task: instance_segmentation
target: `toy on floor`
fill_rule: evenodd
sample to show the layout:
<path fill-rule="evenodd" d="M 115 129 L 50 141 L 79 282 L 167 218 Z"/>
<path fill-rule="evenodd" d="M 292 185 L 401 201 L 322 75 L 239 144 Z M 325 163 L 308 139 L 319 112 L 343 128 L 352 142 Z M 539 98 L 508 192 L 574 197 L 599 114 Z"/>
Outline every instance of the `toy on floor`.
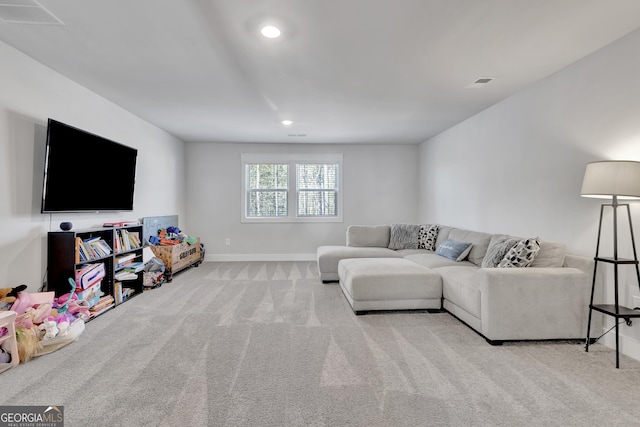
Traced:
<path fill-rule="evenodd" d="M 42 348 L 38 333 L 34 327 L 29 328 L 19 327 L 16 323 L 16 333 L 18 352 L 20 363 L 25 363 L 35 356 Z"/>
<path fill-rule="evenodd" d="M 43 341 L 51 339 L 58 335 L 59 331 L 58 326 L 57 328 L 58 323 L 53 317 L 49 317 L 49 319 L 42 323 L 38 326 L 38 330 L 39 330 L 42 338 L 40 339 Z"/>
<path fill-rule="evenodd" d="M 162 246 L 176 245 L 181 243 L 186 242 L 190 245 L 197 243 L 197 238 L 189 236 L 183 233 L 179 228 L 174 226 L 170 226 L 165 229 L 159 229 L 156 236 L 150 236 L 149 239 L 150 244 L 155 245 L 164 245 Z"/>
<path fill-rule="evenodd" d="M 2 348 L 0 346 L 0 363 L 10 363 L 11 361 L 11 354 Z"/>
<path fill-rule="evenodd" d="M 15 300 L 12 305 L 12 310 L 17 310 L 18 315 L 15 322 L 19 361 L 23 363 L 28 361 L 32 358 L 56 350 L 73 341 L 84 331 L 84 323 L 90 316 L 88 304 L 85 300 L 79 300 L 75 290 L 76 284 L 75 280 L 70 278 L 69 283 L 72 291 L 55 299 L 53 292 L 45 292 L 30 294 L 23 289 L 18 291 Z"/>
<path fill-rule="evenodd" d="M 9 310 L 15 301 L 17 296 L 19 292 L 23 291 L 28 287 L 25 285 L 20 285 L 13 288 L 0 288 L 0 310 Z"/>

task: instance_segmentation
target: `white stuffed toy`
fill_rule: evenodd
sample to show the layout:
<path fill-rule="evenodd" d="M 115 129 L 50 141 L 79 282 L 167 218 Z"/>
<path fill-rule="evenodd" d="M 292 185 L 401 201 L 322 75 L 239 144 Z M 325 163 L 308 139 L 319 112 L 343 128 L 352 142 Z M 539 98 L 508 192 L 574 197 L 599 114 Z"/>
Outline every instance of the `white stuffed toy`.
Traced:
<path fill-rule="evenodd" d="M 69 322 L 65 317 L 64 319 L 58 322 L 57 325 L 58 330 L 59 328 L 58 336 L 62 336 L 66 335 L 67 332 L 69 327 Z"/>
<path fill-rule="evenodd" d="M 44 332 L 44 336 L 42 337 L 42 341 L 54 338 L 58 334 L 59 330 L 57 326 L 57 322 L 54 320 L 48 320 L 39 325 L 38 329 L 42 332 Z"/>

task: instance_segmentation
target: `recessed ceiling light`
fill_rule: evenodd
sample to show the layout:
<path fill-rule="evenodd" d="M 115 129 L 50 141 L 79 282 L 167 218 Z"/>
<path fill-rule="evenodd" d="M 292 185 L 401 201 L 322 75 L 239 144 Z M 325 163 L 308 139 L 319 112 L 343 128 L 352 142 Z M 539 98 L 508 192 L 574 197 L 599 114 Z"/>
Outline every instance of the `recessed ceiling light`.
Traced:
<path fill-rule="evenodd" d="M 287 126 L 289 126 L 293 124 L 293 121 L 289 120 L 283 120 L 281 121 L 282 125 Z"/>
<path fill-rule="evenodd" d="M 261 30 L 261 34 L 265 37 L 270 38 L 276 38 L 280 36 L 281 32 L 277 27 L 269 25 L 266 25 L 268 26 L 264 26 Z"/>

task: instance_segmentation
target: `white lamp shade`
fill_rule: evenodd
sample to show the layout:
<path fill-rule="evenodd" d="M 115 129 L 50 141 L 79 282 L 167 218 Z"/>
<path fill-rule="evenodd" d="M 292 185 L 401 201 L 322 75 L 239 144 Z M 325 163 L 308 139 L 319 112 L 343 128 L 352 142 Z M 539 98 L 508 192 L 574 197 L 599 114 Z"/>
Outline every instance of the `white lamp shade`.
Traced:
<path fill-rule="evenodd" d="M 640 162 L 634 161 L 600 161 L 587 164 L 586 168 L 581 191 L 581 196 L 585 197 L 606 198 L 611 198 L 615 196 L 622 199 L 633 199 L 640 198 Z"/>

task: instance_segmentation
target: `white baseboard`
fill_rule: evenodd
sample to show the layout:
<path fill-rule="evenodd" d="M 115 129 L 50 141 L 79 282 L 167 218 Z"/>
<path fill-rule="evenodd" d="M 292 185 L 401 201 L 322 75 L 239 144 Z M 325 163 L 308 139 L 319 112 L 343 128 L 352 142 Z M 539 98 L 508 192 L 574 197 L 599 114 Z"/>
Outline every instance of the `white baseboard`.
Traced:
<path fill-rule="evenodd" d="M 205 254 L 204 261 L 207 262 L 224 262 L 245 261 L 243 262 L 252 261 L 316 261 L 316 253 L 311 254 Z"/>
<path fill-rule="evenodd" d="M 620 333 L 619 338 L 619 347 L 620 353 L 633 359 L 640 360 L 640 342 L 632 337 Z M 603 345 L 615 350 L 615 330 L 612 330 L 604 336 L 600 341 Z M 623 322 L 619 327 L 620 329 L 627 327 Z M 633 319 L 635 324 L 637 319 Z"/>

